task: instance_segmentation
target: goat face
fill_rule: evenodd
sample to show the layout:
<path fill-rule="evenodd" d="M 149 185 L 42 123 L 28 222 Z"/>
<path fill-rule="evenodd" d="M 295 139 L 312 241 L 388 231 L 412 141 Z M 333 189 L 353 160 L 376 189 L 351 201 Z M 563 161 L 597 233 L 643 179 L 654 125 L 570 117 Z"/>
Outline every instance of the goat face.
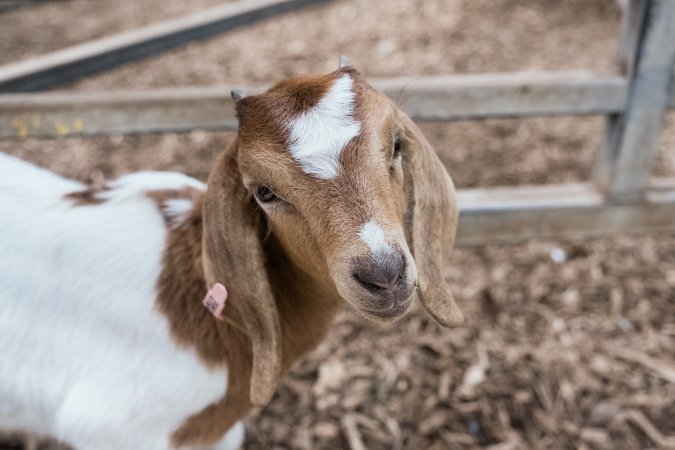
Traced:
<path fill-rule="evenodd" d="M 268 273 L 270 269 L 261 240 L 263 221 L 271 230 L 289 261 L 318 284 L 326 297 L 340 296 L 367 317 L 378 322 L 388 322 L 403 315 L 416 295 L 430 314 L 444 326 L 457 326 L 463 320 L 442 273 L 449 263 L 457 221 L 454 187 L 440 161 L 413 122 L 351 68 L 343 68 L 328 75 L 299 77 L 280 83 L 261 95 L 242 98 L 234 94 L 239 124 L 238 136 L 219 158 L 210 175 L 204 203 L 203 267 L 207 284 L 218 282 L 227 285 L 231 300 L 251 340 L 253 359 L 250 384 L 251 402 L 262 406 L 272 397 L 282 366 L 282 343 L 279 313 Z"/>
<path fill-rule="evenodd" d="M 388 98 L 375 90 L 352 68 L 344 68 L 327 75 L 299 77 L 278 84 L 264 94 L 236 100 L 236 108 L 240 120 L 238 165 L 242 182 L 264 212 L 271 230 L 296 266 L 331 288 L 368 318 L 380 322 L 388 322 L 401 316 L 407 311 L 418 283 L 443 285 L 440 253 L 450 252 L 456 224 L 456 213 L 452 183 L 437 158 L 416 127 Z M 443 322 L 457 322 L 461 316 L 446 288 L 443 312 L 425 302 L 428 310 Z M 437 265 L 420 275 L 408 242 L 417 240 L 437 242 L 420 242 L 417 246 L 430 255 L 416 255 L 429 260 L 424 264 Z M 426 168 L 428 180 L 416 179 Z M 417 236 L 412 221 L 431 222 L 418 224 Z"/>

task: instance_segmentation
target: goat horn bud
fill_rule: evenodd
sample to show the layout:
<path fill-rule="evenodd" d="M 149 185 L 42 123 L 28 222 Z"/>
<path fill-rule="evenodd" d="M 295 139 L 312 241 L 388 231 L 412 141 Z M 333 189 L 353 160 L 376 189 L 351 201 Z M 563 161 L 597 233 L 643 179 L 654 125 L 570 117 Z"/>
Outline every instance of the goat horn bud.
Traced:
<path fill-rule="evenodd" d="M 232 90 L 231 91 L 231 97 L 235 102 L 240 100 L 245 97 L 245 93 L 242 90 L 236 89 Z"/>
<path fill-rule="evenodd" d="M 342 54 L 339 58 L 339 65 L 338 69 L 341 69 L 349 65 L 349 59 L 347 56 L 343 55 Z"/>

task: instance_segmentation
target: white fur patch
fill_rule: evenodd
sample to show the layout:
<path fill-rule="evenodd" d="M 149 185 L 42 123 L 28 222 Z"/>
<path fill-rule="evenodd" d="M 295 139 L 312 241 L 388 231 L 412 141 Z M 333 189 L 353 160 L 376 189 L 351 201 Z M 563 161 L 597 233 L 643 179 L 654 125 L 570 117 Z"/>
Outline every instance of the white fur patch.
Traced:
<path fill-rule="evenodd" d="M 147 171 L 145 172 L 137 172 L 125 175 L 112 182 L 107 185 L 108 189 L 101 192 L 100 199 L 112 203 L 118 203 L 123 202 L 128 199 L 140 195 L 144 195 L 148 192 L 162 190 L 175 190 L 190 187 L 201 190 L 205 190 L 207 185 L 195 179 L 179 173 L 169 172 L 157 172 Z"/>
<path fill-rule="evenodd" d="M 337 176 L 339 166 L 339 157 L 346 144 L 360 133 L 361 125 L 352 117 L 354 106 L 354 93 L 352 89 L 353 81 L 349 75 L 342 75 L 332 86 L 316 106 L 303 113 L 288 124 L 291 141 L 289 150 L 292 155 L 300 164 L 304 172 L 326 180 Z"/>
<path fill-rule="evenodd" d="M 167 199 L 162 204 L 162 211 L 167 218 L 172 228 L 177 228 L 182 224 L 183 224 L 195 207 L 195 202 L 188 199 L 177 198 L 173 199 Z"/>
<path fill-rule="evenodd" d="M 170 334 L 166 318 L 156 310 L 156 283 L 161 271 L 167 230 L 154 201 L 144 194 L 149 190 L 204 186 L 196 180 L 177 174 L 135 174 L 119 179 L 108 194 L 111 201 L 92 206 L 78 207 L 62 198 L 83 186 L 0 153 L 0 331 L 0 431 L 24 430 L 53 436 L 79 449 L 115 450 L 124 449 L 164 450 L 172 447 L 168 439 L 186 418 L 221 398 L 227 390 L 228 380 L 226 367 L 207 368 L 193 350 L 177 345 Z M 243 434 L 242 425 L 237 425 L 216 448 L 237 449 Z M 177 211 L 186 205 L 173 204 L 172 208 Z"/>
<path fill-rule="evenodd" d="M 374 256 L 380 255 L 384 253 L 392 251 L 391 246 L 386 242 L 383 229 L 374 221 L 372 220 L 363 225 L 359 234 L 360 239 L 368 246 Z"/>

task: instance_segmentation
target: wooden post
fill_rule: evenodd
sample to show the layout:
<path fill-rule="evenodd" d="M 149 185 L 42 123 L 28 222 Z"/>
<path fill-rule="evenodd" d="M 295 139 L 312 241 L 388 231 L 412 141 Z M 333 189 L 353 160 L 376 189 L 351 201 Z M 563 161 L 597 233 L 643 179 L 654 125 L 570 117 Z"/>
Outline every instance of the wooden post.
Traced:
<path fill-rule="evenodd" d="M 622 43 L 624 50 L 634 49 L 634 54 L 626 56 L 630 80 L 625 109 L 621 114 L 609 116 L 606 136 L 595 171 L 595 182 L 607 195 L 609 200 L 615 202 L 634 201 L 641 197 L 650 176 L 652 164 L 655 158 L 662 129 L 665 111 L 669 104 L 673 65 L 675 61 L 675 0 L 631 0 L 628 24 Z"/>

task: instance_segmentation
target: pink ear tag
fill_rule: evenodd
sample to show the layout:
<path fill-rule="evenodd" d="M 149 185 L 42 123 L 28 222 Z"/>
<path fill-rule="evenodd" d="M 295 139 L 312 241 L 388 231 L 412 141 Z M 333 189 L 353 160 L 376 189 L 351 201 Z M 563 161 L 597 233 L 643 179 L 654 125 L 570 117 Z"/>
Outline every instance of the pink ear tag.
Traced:
<path fill-rule="evenodd" d="M 221 283 L 215 283 L 211 289 L 207 293 L 202 302 L 205 307 L 218 319 L 223 321 L 223 315 L 222 315 L 228 295 L 226 288 Z"/>

